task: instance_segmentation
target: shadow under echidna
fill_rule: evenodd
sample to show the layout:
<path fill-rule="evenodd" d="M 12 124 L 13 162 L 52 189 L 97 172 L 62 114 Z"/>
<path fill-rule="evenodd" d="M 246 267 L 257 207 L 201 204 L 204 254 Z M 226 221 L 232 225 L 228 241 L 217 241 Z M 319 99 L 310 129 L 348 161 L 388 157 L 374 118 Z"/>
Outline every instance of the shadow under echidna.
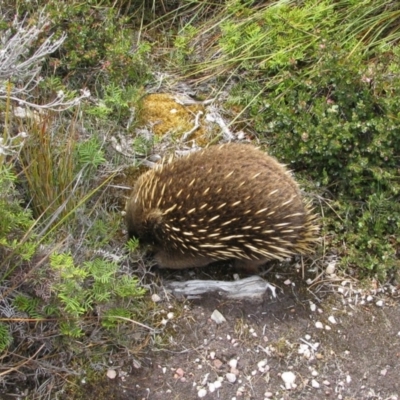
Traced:
<path fill-rule="evenodd" d="M 232 260 L 236 268 L 252 270 L 272 259 L 283 259 L 293 255 L 310 253 L 318 238 L 319 228 L 309 206 L 303 199 L 297 184 L 286 169 L 274 159 L 252 145 L 230 143 L 210 147 L 182 158 L 165 160 L 153 169 L 140 176 L 135 185 L 126 209 L 126 219 L 129 238 L 139 238 L 140 243 L 150 245 L 155 253 L 156 260 L 160 267 L 178 269 L 204 266 L 217 260 Z"/>

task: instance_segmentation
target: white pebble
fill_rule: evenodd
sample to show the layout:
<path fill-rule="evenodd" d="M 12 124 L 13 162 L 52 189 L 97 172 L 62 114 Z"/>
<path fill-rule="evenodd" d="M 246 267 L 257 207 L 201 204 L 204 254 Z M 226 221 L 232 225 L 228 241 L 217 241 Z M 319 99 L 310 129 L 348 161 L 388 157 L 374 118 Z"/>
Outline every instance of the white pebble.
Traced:
<path fill-rule="evenodd" d="M 209 383 L 208 386 L 209 391 L 212 393 L 216 390 L 215 385 L 214 383 Z"/>
<path fill-rule="evenodd" d="M 222 385 L 221 381 L 220 380 L 216 380 L 214 383 L 215 390 L 216 389 L 217 389 L 221 387 Z M 223 379 L 222 377 L 218 379 Z"/>
<path fill-rule="evenodd" d="M 326 269 L 326 273 L 329 275 L 332 275 L 335 271 L 335 269 L 336 261 L 331 261 L 328 265 Z"/>
<path fill-rule="evenodd" d="M 214 310 L 211 316 L 211 319 L 218 324 L 223 324 L 221 323 L 226 322 L 226 319 L 224 317 L 218 310 Z"/>
<path fill-rule="evenodd" d="M 110 369 L 108 370 L 107 371 L 107 377 L 110 379 L 115 379 L 117 375 L 117 372 L 115 370 L 111 369 Z"/>
<path fill-rule="evenodd" d="M 317 371 L 315 370 L 312 371 L 312 376 L 316 377 L 317 376 L 319 375 Z"/>
<path fill-rule="evenodd" d="M 309 334 L 305 335 L 305 338 L 308 342 L 311 338 L 311 335 L 307 335 Z"/>
<path fill-rule="evenodd" d="M 173 312 L 169 312 L 167 315 L 167 318 L 171 320 L 172 319 L 174 318 L 174 313 Z"/>
<path fill-rule="evenodd" d="M 370 302 L 373 300 L 373 296 L 372 295 L 368 295 L 366 299 L 369 303 Z"/>
<path fill-rule="evenodd" d="M 383 377 L 384 376 L 387 374 L 387 369 L 384 369 L 380 371 L 380 373 Z"/>
<path fill-rule="evenodd" d="M 153 294 L 151 297 L 152 301 L 156 303 L 160 302 L 161 301 L 161 297 L 157 294 Z"/>
<path fill-rule="evenodd" d="M 227 380 L 231 383 L 234 383 L 236 380 L 236 375 L 232 373 L 227 373 L 226 376 Z"/>
<path fill-rule="evenodd" d="M 237 363 L 238 363 L 237 359 L 231 359 L 228 363 L 228 364 L 231 368 L 235 368 L 237 367 Z"/>
<path fill-rule="evenodd" d="M 213 351 L 211 351 L 210 354 L 210 358 L 213 360 L 215 357 L 216 353 Z"/>
<path fill-rule="evenodd" d="M 327 331 L 331 330 L 331 327 L 329 325 L 325 325 L 325 330 L 329 330 Z"/>
<path fill-rule="evenodd" d="M 316 380 L 312 379 L 311 384 L 312 387 L 315 388 L 319 388 L 320 386 L 320 385 Z"/>
<path fill-rule="evenodd" d="M 265 398 L 268 399 L 273 397 L 273 393 L 271 392 L 265 392 L 264 395 Z"/>
<path fill-rule="evenodd" d="M 313 312 L 315 312 L 317 307 L 316 306 L 313 302 L 310 302 L 310 310 Z"/>
<path fill-rule="evenodd" d="M 324 380 L 323 383 L 324 385 L 329 386 L 330 384 L 331 383 L 327 380 Z"/>
<path fill-rule="evenodd" d="M 200 389 L 198 392 L 198 397 L 201 398 L 205 397 L 207 394 L 207 390 L 203 388 L 204 389 Z"/>
<path fill-rule="evenodd" d="M 266 366 L 267 364 L 267 360 L 265 359 L 263 360 L 258 362 L 257 365 L 258 368 L 262 368 Z"/>
<path fill-rule="evenodd" d="M 376 302 L 376 306 L 381 307 L 385 304 L 384 303 L 383 300 L 380 300 Z"/>
<path fill-rule="evenodd" d="M 292 283 L 290 279 L 288 279 L 283 282 L 285 285 L 291 285 L 291 283 Z"/>
<path fill-rule="evenodd" d="M 337 322 L 334 316 L 329 316 L 328 318 L 329 322 L 331 322 L 333 324 L 337 324 Z"/>
<path fill-rule="evenodd" d="M 281 377 L 285 384 L 285 388 L 288 390 L 289 390 L 296 387 L 294 383 L 296 378 L 295 374 L 293 372 L 289 371 L 281 373 Z"/>
<path fill-rule="evenodd" d="M 352 380 L 350 375 L 347 375 L 346 377 L 346 381 L 348 384 L 351 383 Z"/>
<path fill-rule="evenodd" d="M 319 321 L 318 320 L 315 324 L 315 327 L 318 329 L 323 329 L 323 324 Z"/>

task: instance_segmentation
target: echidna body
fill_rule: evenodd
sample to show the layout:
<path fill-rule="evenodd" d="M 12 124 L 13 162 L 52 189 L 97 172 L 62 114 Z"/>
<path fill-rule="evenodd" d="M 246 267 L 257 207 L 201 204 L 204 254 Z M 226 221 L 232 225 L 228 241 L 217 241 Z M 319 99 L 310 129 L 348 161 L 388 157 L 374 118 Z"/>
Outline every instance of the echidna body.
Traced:
<path fill-rule="evenodd" d="M 139 177 L 127 206 L 126 219 L 129 237 L 138 237 L 141 243 L 151 245 L 155 253 L 155 257 L 160 267 L 177 268 L 201 267 L 218 260 L 234 260 L 237 267 L 252 269 L 272 259 L 282 259 L 295 254 L 304 254 L 310 251 L 318 236 L 318 227 L 308 205 L 303 201 L 298 186 L 286 169 L 273 158 L 251 145 L 231 144 L 213 146 L 174 160 L 167 160 Z"/>

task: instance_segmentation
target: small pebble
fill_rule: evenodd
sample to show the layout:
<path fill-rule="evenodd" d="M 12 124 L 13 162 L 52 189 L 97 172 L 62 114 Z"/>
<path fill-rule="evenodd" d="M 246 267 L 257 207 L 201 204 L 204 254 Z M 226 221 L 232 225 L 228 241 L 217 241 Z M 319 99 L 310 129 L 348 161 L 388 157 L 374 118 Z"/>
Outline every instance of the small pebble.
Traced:
<path fill-rule="evenodd" d="M 288 390 L 289 390 L 296 387 L 295 382 L 296 377 L 294 373 L 290 371 L 288 371 L 282 373 L 281 377 L 285 384 L 285 388 Z"/>
<path fill-rule="evenodd" d="M 311 336 L 307 334 L 306 336 L 305 334 L 305 338 L 308 342 L 311 338 Z"/>
<path fill-rule="evenodd" d="M 370 302 L 373 300 L 373 296 L 369 295 L 368 295 L 366 299 L 369 303 Z"/>
<path fill-rule="evenodd" d="M 329 316 L 328 318 L 329 322 L 331 322 L 333 324 L 337 324 L 337 322 L 334 316 Z"/>
<path fill-rule="evenodd" d="M 331 383 L 327 380 L 324 380 L 323 383 L 325 386 L 329 386 L 330 384 Z"/>
<path fill-rule="evenodd" d="M 335 271 L 335 269 L 336 261 L 333 261 L 329 263 L 326 269 L 326 273 L 329 275 L 332 275 Z"/>
<path fill-rule="evenodd" d="M 110 379 L 115 379 L 117 375 L 117 372 L 115 370 L 111 369 L 110 369 L 108 370 L 107 371 L 107 377 Z"/>
<path fill-rule="evenodd" d="M 320 385 L 317 381 L 313 379 L 311 382 L 311 386 L 314 388 L 319 388 L 320 386 Z"/>
<path fill-rule="evenodd" d="M 346 383 L 349 383 L 347 384 L 351 383 L 352 380 L 350 375 L 347 375 L 346 378 Z"/>
<path fill-rule="evenodd" d="M 385 304 L 384 303 L 383 300 L 380 300 L 376 302 L 376 306 L 381 307 Z"/>
<path fill-rule="evenodd" d="M 318 322 L 315 323 L 315 327 L 318 329 L 323 329 L 323 324 L 322 323 L 318 321 Z"/>
<path fill-rule="evenodd" d="M 380 373 L 383 377 L 384 376 L 387 374 L 387 369 L 384 369 L 380 371 Z"/>
<path fill-rule="evenodd" d="M 232 373 L 228 373 L 225 375 L 227 379 L 230 383 L 234 383 L 236 380 L 237 379 L 235 374 Z"/>
<path fill-rule="evenodd" d="M 152 301 L 156 303 L 160 302 L 161 301 L 161 297 L 157 294 L 153 294 L 151 297 Z"/>
<path fill-rule="evenodd" d="M 208 386 L 209 391 L 212 393 L 216 390 L 215 385 L 214 383 L 209 383 Z"/>
<path fill-rule="evenodd" d="M 264 395 L 264 397 L 268 399 L 273 397 L 273 393 L 271 392 L 265 392 Z"/>
<path fill-rule="evenodd" d="M 204 389 L 200 389 L 198 392 L 198 397 L 201 398 L 205 397 L 207 394 L 207 390 L 203 388 Z"/>
<path fill-rule="evenodd" d="M 214 383 L 215 388 L 217 389 L 221 387 L 222 385 L 221 381 L 220 380 L 216 380 Z M 223 379 L 222 376 L 221 379 Z"/>
<path fill-rule="evenodd" d="M 258 362 L 257 365 L 258 368 L 262 368 L 266 366 L 267 364 L 267 360 L 264 359 L 264 360 Z"/>
<path fill-rule="evenodd" d="M 313 312 L 315 312 L 317 307 L 316 306 L 314 303 L 310 302 L 310 310 Z"/>
<path fill-rule="evenodd" d="M 169 312 L 167 315 L 167 318 L 171 320 L 172 319 L 174 318 L 174 313 L 173 312 Z"/>
<path fill-rule="evenodd" d="M 228 363 L 228 364 L 231 368 L 235 368 L 237 367 L 237 363 L 238 363 L 237 359 L 231 359 Z"/>
<path fill-rule="evenodd" d="M 315 377 L 319 375 L 317 371 L 315 370 L 313 370 L 311 374 L 313 374 L 311 375 Z"/>
<path fill-rule="evenodd" d="M 222 314 L 217 310 L 214 310 L 214 311 L 211 316 L 211 319 L 218 324 L 223 324 L 221 323 L 226 322 L 226 320 Z M 229 338 L 228 340 L 230 340 Z"/>
<path fill-rule="evenodd" d="M 329 330 L 327 331 L 331 330 L 331 327 L 329 325 L 325 325 L 325 330 Z"/>
<path fill-rule="evenodd" d="M 288 279 L 283 282 L 285 285 L 291 285 L 291 283 L 292 283 L 290 279 Z"/>

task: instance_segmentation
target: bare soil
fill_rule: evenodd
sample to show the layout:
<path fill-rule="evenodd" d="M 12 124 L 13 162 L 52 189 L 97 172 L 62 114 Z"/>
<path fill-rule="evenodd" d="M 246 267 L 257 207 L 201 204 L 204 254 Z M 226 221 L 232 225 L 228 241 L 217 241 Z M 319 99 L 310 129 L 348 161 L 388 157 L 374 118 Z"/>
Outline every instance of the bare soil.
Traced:
<path fill-rule="evenodd" d="M 294 272 L 284 275 L 275 274 L 270 282 L 277 286 L 277 298 L 267 293 L 263 302 L 230 301 L 213 294 L 197 300 L 181 300 L 184 309 L 176 316 L 170 315 L 168 320 L 169 344 L 153 348 L 143 355 L 140 368 L 134 368 L 130 363 L 114 366 L 119 375 L 112 380 L 105 377 L 103 382 L 86 386 L 86 399 L 99 399 L 137 400 L 146 399 L 179 400 L 196 399 L 203 394 L 205 399 L 385 399 L 400 400 L 400 311 L 399 288 L 395 286 L 358 288 L 354 280 L 346 280 L 333 277 L 310 287 Z M 283 372 L 292 372 L 295 376 L 295 386 L 288 390 L 282 378 Z M 210 318 L 216 308 L 227 321 L 218 325 Z M 166 313 L 174 311 L 174 300 L 164 299 Z M 164 279 L 177 278 L 176 273 L 162 272 Z M 186 280 L 189 276 L 185 273 L 180 278 Z M 226 374 L 235 382 L 229 382 Z M 203 279 L 207 272 L 201 272 Z"/>

